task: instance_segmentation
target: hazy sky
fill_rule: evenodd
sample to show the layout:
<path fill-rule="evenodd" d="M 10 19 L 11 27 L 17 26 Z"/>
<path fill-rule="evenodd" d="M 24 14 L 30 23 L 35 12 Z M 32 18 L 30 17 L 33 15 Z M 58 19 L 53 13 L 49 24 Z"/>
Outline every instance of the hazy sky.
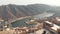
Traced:
<path fill-rule="evenodd" d="M 12 4 L 24 5 L 31 4 L 39 3 L 40 4 L 45 4 L 51 5 L 55 6 L 53 5 L 60 6 L 60 0 L 0 0 L 0 5 Z"/>

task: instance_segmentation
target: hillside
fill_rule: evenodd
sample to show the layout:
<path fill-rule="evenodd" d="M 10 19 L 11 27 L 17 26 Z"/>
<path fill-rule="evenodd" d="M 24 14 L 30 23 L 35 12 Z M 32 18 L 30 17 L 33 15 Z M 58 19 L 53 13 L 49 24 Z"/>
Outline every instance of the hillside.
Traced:
<path fill-rule="evenodd" d="M 35 15 L 40 14 L 46 11 L 49 12 L 57 13 L 55 15 L 55 16 L 58 15 L 59 17 L 60 12 L 60 8 L 56 6 L 52 7 L 54 6 L 51 6 L 43 4 L 37 4 L 25 5 L 19 5 L 11 4 L 7 4 L 9 5 L 4 5 L 0 6 L 0 18 L 5 19 L 13 19 L 23 17 L 27 16 L 31 16 Z"/>

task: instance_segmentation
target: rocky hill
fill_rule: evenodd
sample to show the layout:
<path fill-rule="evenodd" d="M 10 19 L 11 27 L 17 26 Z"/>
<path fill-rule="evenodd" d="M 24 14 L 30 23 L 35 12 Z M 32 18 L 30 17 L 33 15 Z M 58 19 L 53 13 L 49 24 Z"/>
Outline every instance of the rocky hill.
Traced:
<path fill-rule="evenodd" d="M 60 15 L 60 7 L 55 6 L 51 6 L 43 4 L 36 4 L 24 5 L 19 5 L 11 4 L 7 4 L 9 5 L 4 5 L 0 6 L 0 18 L 5 19 L 11 19 L 23 17 L 27 16 L 31 16 L 35 15 L 40 14 L 46 11 L 49 12 L 57 13 L 55 15 L 55 16 L 59 15 L 58 16 Z"/>

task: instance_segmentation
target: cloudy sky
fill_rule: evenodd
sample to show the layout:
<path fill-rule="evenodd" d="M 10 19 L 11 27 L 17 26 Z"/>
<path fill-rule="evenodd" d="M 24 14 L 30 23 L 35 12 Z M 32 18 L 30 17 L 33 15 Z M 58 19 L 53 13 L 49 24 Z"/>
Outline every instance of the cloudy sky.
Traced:
<path fill-rule="evenodd" d="M 53 5 L 58 6 L 60 6 L 60 0 L 0 0 L 0 5 L 4 5 L 11 4 L 23 5 L 32 4 L 38 3 L 41 4 L 46 4 L 51 5 L 55 6 Z"/>

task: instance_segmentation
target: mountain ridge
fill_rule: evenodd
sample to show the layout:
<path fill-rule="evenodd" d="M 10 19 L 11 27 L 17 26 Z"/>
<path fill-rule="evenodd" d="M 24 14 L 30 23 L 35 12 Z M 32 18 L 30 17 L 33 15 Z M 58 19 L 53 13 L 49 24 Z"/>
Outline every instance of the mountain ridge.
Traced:
<path fill-rule="evenodd" d="M 21 18 L 19 17 L 31 16 L 45 12 L 45 11 L 49 12 L 57 13 L 55 14 L 59 13 L 60 9 L 59 7 L 53 7 L 48 5 L 42 4 L 37 4 L 25 5 L 17 5 L 13 4 L 10 4 L 6 5 L 0 6 L 0 18 L 5 19 L 3 20 L 8 19 L 6 20 L 10 19 Z M 56 12 L 56 11 L 57 11 L 58 12 Z"/>

